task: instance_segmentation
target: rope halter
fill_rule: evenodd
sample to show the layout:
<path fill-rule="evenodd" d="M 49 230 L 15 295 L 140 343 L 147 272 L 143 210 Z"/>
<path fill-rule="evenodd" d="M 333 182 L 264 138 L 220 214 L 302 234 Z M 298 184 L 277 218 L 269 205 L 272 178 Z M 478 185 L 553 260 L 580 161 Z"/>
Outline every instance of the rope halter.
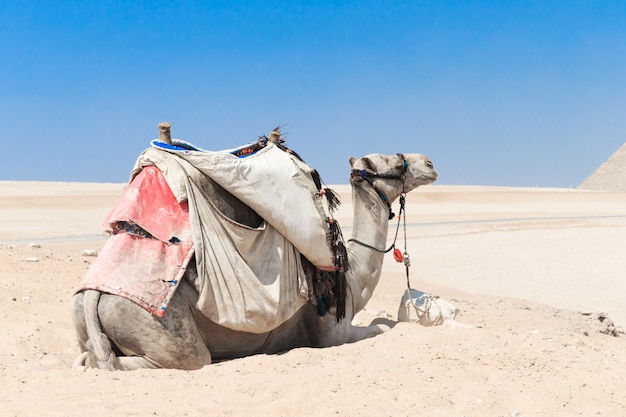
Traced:
<path fill-rule="evenodd" d="M 351 178 L 360 178 L 368 183 L 376 192 L 381 200 L 387 205 L 389 213 L 389 220 L 393 219 L 395 215 L 392 210 L 390 201 L 387 197 L 375 184 L 375 179 L 398 180 L 402 182 L 402 195 L 405 195 L 405 186 L 404 182 L 406 178 L 406 173 L 408 170 L 409 165 L 402 153 L 398 153 L 397 156 L 402 160 L 402 169 L 400 174 L 387 173 L 381 174 L 375 171 L 368 169 L 353 169 L 351 172 Z"/>
<path fill-rule="evenodd" d="M 368 183 L 376 192 L 380 199 L 387 205 L 389 213 L 389 220 L 393 219 L 395 215 L 392 210 L 390 201 L 385 194 L 376 187 L 373 180 L 377 179 L 400 180 L 402 183 L 402 192 L 399 198 L 400 208 L 396 230 L 393 242 L 389 248 L 385 250 L 376 248 L 370 245 L 355 239 L 349 239 L 348 242 L 352 241 L 360 245 L 381 253 L 386 253 L 395 248 L 400 224 L 400 219 L 405 217 L 405 185 L 404 183 L 409 165 L 403 154 L 399 153 L 396 155 L 402 160 L 402 169 L 400 174 L 391 174 L 393 173 L 380 174 L 374 171 L 367 169 L 358 170 L 354 168 L 351 173 L 351 178 L 359 177 Z M 405 253 L 408 259 L 406 252 L 406 219 L 404 224 L 405 230 Z"/>

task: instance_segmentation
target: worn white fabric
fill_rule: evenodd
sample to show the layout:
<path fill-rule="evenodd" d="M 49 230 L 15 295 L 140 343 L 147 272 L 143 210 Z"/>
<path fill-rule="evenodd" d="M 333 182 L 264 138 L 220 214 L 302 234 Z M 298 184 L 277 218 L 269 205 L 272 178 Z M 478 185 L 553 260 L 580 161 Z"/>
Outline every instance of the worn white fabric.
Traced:
<path fill-rule="evenodd" d="M 427 326 L 441 325 L 446 321 L 452 321 L 456 318 L 457 311 L 456 307 L 451 303 L 436 296 L 413 289 L 405 291 L 401 299 L 398 311 L 398 322 L 412 322 Z"/>
<path fill-rule="evenodd" d="M 319 268 L 332 268 L 334 264 L 333 252 L 328 240 L 329 229 L 323 204 L 311 177 L 311 168 L 269 142 L 266 147 L 248 157 L 240 158 L 228 152 L 190 151 L 163 150 L 152 148 L 144 151 L 137 161 L 134 172 L 138 172 L 144 165 L 156 165 L 160 169 L 178 200 L 183 201 L 187 199 L 185 177 L 196 170 L 209 177 L 255 211 L 264 219 L 290 241 L 307 259 Z"/>
<path fill-rule="evenodd" d="M 292 316 L 308 299 L 308 288 L 298 252 L 285 238 L 267 223 L 258 228 L 252 228 L 235 223 L 220 213 L 192 181 L 188 189 L 190 217 L 197 222 L 197 227 L 192 227 L 194 236 L 199 290 L 198 308 L 209 318 L 216 323 L 235 330 L 256 333 L 263 333 L 274 329 Z"/>
<path fill-rule="evenodd" d="M 301 262 L 300 252 L 320 267 L 332 267 L 332 253 L 327 237 L 326 217 L 310 175 L 310 168 L 296 160 L 272 144 L 253 155 L 242 159 L 225 152 L 168 152 L 158 149 L 148 149 L 139 157 L 133 172 L 137 173 L 145 166 L 154 165 L 159 168 L 178 201 L 188 201 L 198 274 L 199 310 L 214 322 L 237 331 L 261 333 L 273 330 L 292 316 L 309 299 L 309 290 Z M 252 228 L 234 222 L 219 211 L 200 187 L 204 175 L 208 176 L 258 213 L 266 221 L 258 228 Z"/>

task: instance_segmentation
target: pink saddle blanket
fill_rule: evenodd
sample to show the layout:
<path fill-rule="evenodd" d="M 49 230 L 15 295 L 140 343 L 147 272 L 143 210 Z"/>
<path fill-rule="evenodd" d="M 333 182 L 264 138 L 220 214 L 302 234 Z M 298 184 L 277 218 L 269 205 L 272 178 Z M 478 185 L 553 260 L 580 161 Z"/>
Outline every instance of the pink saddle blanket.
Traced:
<path fill-rule="evenodd" d="M 125 297 L 133 301 L 159 318 L 164 315 L 168 304 L 176 290 L 194 253 L 187 203 L 179 203 L 173 194 L 159 169 L 153 166 L 148 166 L 138 173 L 122 194 L 120 199 L 106 218 L 103 225 L 104 229 L 112 234 L 95 261 L 83 279 L 78 291 L 93 289 Z M 130 231 L 131 228 L 119 225 L 131 225 L 144 232 L 139 235 Z"/>

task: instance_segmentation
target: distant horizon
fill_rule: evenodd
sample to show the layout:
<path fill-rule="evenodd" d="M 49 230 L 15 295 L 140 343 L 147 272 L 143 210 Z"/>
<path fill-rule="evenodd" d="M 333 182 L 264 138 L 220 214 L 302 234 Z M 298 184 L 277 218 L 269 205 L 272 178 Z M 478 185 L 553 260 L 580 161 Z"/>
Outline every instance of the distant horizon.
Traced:
<path fill-rule="evenodd" d="M 598 190 L 578 189 L 577 186 L 573 187 L 536 186 L 511 186 L 505 185 L 483 184 L 440 184 L 437 182 L 434 183 L 418 187 L 417 192 L 432 187 L 447 187 L 451 188 L 455 187 L 496 188 L 523 189 L 561 190 L 598 191 L 603 192 L 603 190 Z M 61 184 L 91 185 L 89 184 L 108 186 L 124 186 L 128 184 L 128 181 L 113 182 L 107 181 L 76 181 L 54 180 L 8 180 L 0 179 L 0 184 L 7 183 L 17 183 L 40 184 Z M 351 187 L 351 183 L 348 182 L 344 183 L 340 183 L 324 184 L 325 187 Z"/>
<path fill-rule="evenodd" d="M 253 141 L 280 125 L 287 134 L 287 144 L 320 172 L 326 183 L 347 183 L 348 157 L 376 153 L 420 153 L 429 155 L 440 173 L 438 184 L 489 184 L 495 186 L 575 188 L 626 142 L 626 2 L 553 1 L 501 2 L 492 1 L 336 2 L 324 0 L 311 4 L 268 1 L 214 2 L 192 1 L 176 4 L 150 0 L 141 3 L 9 2 L 0 11 L 0 33 L 6 41 L 0 52 L 0 111 L 4 119 L 0 157 L 0 180 L 95 182 L 125 182 L 138 155 L 158 136 L 157 123 L 172 122 L 172 135 L 211 150 L 228 149 Z"/>
<path fill-rule="evenodd" d="M 554 186 L 526 185 L 501 185 L 484 183 L 486 184 L 465 184 L 443 183 L 436 182 L 428 185 L 431 186 L 448 186 L 453 187 L 457 186 L 461 187 L 465 186 L 470 187 L 490 187 L 513 188 L 525 188 L 566 189 L 576 189 L 592 176 L 603 165 L 614 155 L 615 152 L 597 167 L 589 173 L 589 175 L 578 184 L 574 186 L 568 186 L 564 187 Z M 4 179 L 0 178 L 0 183 L 5 182 L 18 182 L 41 183 L 66 183 L 70 184 L 74 183 L 79 184 L 103 184 L 120 185 L 129 184 L 131 169 L 129 169 L 128 174 L 129 178 L 124 181 L 82 181 L 76 180 L 32 179 L 23 180 L 17 179 Z M 350 186 L 349 179 L 349 170 L 347 170 L 346 175 L 348 178 L 347 182 L 343 183 L 335 183 L 331 184 L 325 183 L 325 185 L 329 187 L 336 186 Z M 622 146 L 626 147 L 626 142 L 615 151 L 617 152 Z M 321 176 L 323 180 L 323 172 L 320 172 Z"/>

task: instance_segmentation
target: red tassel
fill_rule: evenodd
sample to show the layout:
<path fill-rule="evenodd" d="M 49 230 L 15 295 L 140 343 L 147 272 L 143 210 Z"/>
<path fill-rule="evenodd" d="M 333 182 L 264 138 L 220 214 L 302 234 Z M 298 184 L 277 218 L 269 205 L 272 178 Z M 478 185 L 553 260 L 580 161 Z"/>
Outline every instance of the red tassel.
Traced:
<path fill-rule="evenodd" d="M 393 252 L 394 259 L 399 263 L 403 262 L 404 258 L 404 257 L 401 251 L 397 248 L 395 248 Z"/>

